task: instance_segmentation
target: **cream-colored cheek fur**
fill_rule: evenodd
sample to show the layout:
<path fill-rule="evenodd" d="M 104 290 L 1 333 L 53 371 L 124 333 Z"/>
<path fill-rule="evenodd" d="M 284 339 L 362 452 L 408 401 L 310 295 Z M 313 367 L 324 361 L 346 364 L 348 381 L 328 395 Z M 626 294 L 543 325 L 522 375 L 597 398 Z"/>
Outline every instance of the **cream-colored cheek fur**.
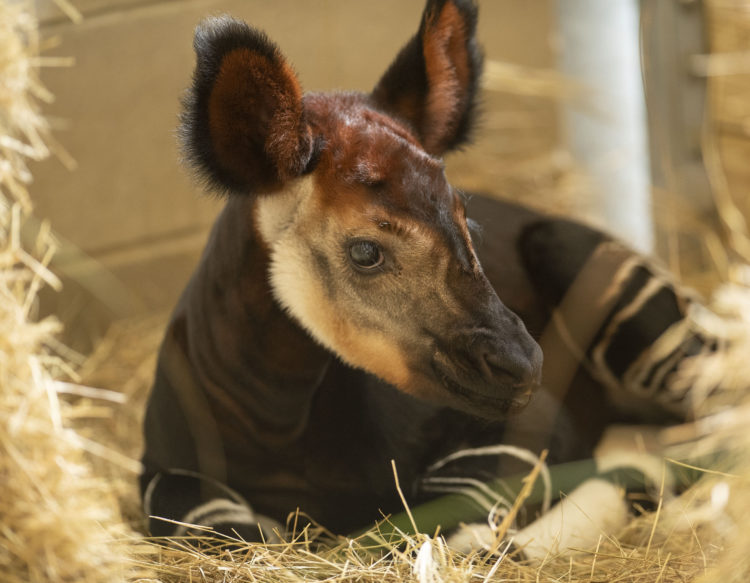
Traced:
<path fill-rule="evenodd" d="M 269 280 L 275 298 L 315 339 L 350 365 L 366 370 L 401 388 L 408 390 L 410 375 L 403 355 L 394 340 L 370 330 L 362 329 L 342 315 L 344 309 L 331 303 L 325 292 L 325 288 L 314 269 L 315 265 L 305 231 L 305 225 L 324 220 L 310 217 L 316 210 L 314 202 L 314 183 L 312 177 L 305 177 L 292 184 L 288 191 L 260 198 L 256 206 L 256 224 L 271 253 Z"/>

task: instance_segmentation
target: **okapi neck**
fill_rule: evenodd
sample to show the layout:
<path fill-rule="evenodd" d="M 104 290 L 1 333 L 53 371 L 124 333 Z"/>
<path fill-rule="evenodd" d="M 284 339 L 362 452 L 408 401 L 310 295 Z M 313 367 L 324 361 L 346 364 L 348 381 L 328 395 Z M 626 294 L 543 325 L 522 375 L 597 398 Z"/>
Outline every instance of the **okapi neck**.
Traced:
<path fill-rule="evenodd" d="M 297 438 L 305 429 L 312 399 L 333 356 L 318 344 L 282 310 L 274 298 L 268 282 L 269 251 L 254 227 L 252 198 L 235 197 L 230 199 L 215 224 L 199 267 L 183 299 L 188 322 L 187 349 L 200 383 L 222 410 L 218 415 L 219 419 L 233 418 L 239 431 L 252 431 L 260 443 L 281 445 Z"/>

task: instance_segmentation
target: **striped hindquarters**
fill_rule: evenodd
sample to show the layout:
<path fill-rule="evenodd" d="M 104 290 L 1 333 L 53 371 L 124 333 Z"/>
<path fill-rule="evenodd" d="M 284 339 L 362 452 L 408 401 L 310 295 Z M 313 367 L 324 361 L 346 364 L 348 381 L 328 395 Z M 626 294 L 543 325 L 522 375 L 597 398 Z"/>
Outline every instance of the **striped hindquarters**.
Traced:
<path fill-rule="evenodd" d="M 527 228 L 519 242 L 521 255 L 530 279 L 550 310 L 550 322 L 541 339 L 545 355 L 545 382 L 561 384 L 559 391 L 566 391 L 574 369 L 582 365 L 607 388 L 613 401 L 624 409 L 641 410 L 651 403 L 683 418 L 690 411 L 689 383 L 680 378 L 680 365 L 688 358 L 715 351 L 719 341 L 703 331 L 696 321 L 695 314 L 704 308 L 696 296 L 679 285 L 651 261 L 592 229 L 570 221 L 551 219 L 536 223 Z"/>

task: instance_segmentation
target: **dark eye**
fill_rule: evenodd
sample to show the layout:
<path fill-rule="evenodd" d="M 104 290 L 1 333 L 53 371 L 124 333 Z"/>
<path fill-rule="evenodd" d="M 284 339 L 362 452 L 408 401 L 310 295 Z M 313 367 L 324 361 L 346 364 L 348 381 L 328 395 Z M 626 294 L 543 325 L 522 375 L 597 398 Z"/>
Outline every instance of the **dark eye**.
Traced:
<path fill-rule="evenodd" d="M 381 265 L 384 260 L 383 254 L 379 245 L 373 241 L 361 240 L 351 244 L 349 248 L 349 256 L 354 265 L 362 269 L 373 269 Z"/>

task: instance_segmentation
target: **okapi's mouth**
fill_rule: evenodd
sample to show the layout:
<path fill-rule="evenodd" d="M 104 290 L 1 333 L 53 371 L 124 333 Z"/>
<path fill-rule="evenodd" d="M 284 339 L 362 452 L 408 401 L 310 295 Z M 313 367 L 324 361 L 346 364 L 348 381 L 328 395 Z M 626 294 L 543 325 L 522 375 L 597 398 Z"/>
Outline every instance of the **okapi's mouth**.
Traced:
<path fill-rule="evenodd" d="M 455 397 L 461 402 L 461 408 L 481 417 L 490 418 L 517 414 L 527 406 L 531 399 L 537 384 L 516 383 L 496 386 L 496 395 L 488 393 L 488 387 L 472 388 L 458 381 L 454 376 L 443 370 L 438 362 L 433 361 L 433 370 L 443 386 Z"/>

